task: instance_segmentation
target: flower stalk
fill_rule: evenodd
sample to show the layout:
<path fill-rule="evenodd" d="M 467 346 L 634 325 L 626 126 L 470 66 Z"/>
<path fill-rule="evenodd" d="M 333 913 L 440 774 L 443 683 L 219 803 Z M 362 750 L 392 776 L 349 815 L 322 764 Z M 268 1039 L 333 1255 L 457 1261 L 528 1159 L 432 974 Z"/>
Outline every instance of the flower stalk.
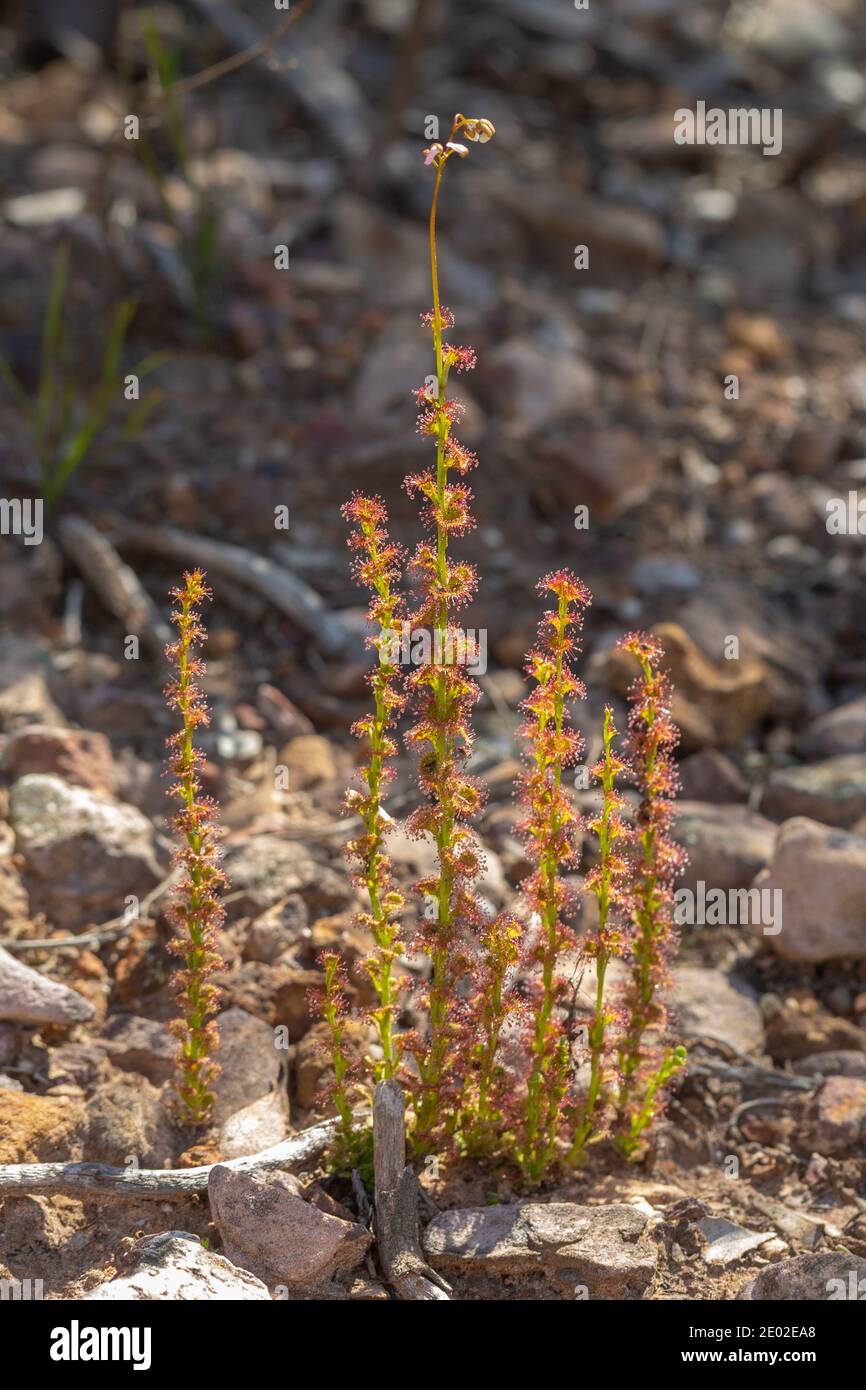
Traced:
<path fill-rule="evenodd" d="M 227 881 L 219 867 L 215 802 L 202 794 L 198 771 L 202 755 L 193 742 L 196 728 L 209 723 L 209 713 L 198 680 L 204 668 L 195 651 L 207 636 L 200 620 L 200 604 L 212 596 L 199 569 L 184 574 L 182 585 L 172 590 L 175 605 L 171 616 L 179 636 L 166 649 L 166 656 L 177 673 L 164 692 L 169 705 L 180 714 L 180 728 L 169 738 L 170 768 L 176 779 L 170 793 L 181 803 L 171 825 L 182 841 L 174 857 L 183 870 L 168 912 L 176 931 L 168 950 L 182 958 L 185 967 L 174 974 L 181 1015 L 169 1026 L 180 1042 L 178 1092 L 182 1118 L 187 1124 L 199 1126 L 209 1122 L 216 1097 L 212 1088 L 220 1069 L 212 1055 L 219 1043 L 214 1018 L 219 994 L 208 977 L 224 965 L 217 946 L 218 931 L 225 914 L 218 898 Z"/>
<path fill-rule="evenodd" d="M 585 888 L 597 898 L 598 920 L 591 938 L 582 944 L 584 955 L 596 962 L 596 995 L 593 1022 L 589 1033 L 590 1077 L 587 1094 L 579 1110 L 568 1158 L 573 1164 L 584 1162 L 586 1146 L 595 1130 L 597 1110 L 606 1100 L 607 1084 L 604 1072 L 608 1029 L 615 1017 L 605 998 L 606 973 L 611 957 L 623 954 L 625 938 L 617 916 L 626 911 L 630 900 L 628 889 L 630 866 L 619 850 L 620 843 L 628 840 L 629 832 L 621 817 L 625 799 L 617 792 L 616 779 L 629 770 L 616 753 L 613 745 L 617 735 L 612 709 L 608 706 L 604 713 L 602 757 L 592 770 L 593 780 L 601 787 L 602 801 L 599 813 L 588 825 L 598 842 L 600 861 L 585 879 Z"/>
<path fill-rule="evenodd" d="M 354 526 L 348 543 L 355 556 L 354 574 L 371 595 L 368 617 L 375 631 L 367 640 L 378 659 L 369 677 L 374 709 L 353 725 L 352 733 L 367 744 L 368 760 L 357 773 L 363 789 L 352 788 L 346 795 L 346 809 L 361 817 L 364 833 L 346 845 L 346 854 L 356 867 L 355 883 L 366 890 L 370 911 L 356 914 L 357 925 L 372 935 L 376 950 L 363 964 L 378 996 L 378 1007 L 370 1011 L 383 1056 L 373 1067 L 374 1081 L 391 1080 L 398 1071 L 401 1050 L 400 1039 L 395 1033 L 396 994 L 393 968 L 396 957 L 404 899 L 394 885 L 391 864 L 383 843 L 391 822 L 384 805 L 384 789 L 395 774 L 389 764 L 398 750 L 391 732 L 406 703 L 395 658 L 398 648 L 398 630 L 403 602 L 395 587 L 400 578 L 403 553 L 388 537 L 386 509 L 380 499 L 359 494 L 342 508 L 343 518 Z"/>
<path fill-rule="evenodd" d="M 454 321 L 441 304 L 437 248 L 437 214 L 444 170 L 452 156 L 464 157 L 469 151 L 454 138 L 461 132 L 469 141 L 487 142 L 495 132 L 490 121 L 456 115 L 446 145 L 435 143 L 424 154 L 436 171 L 428 226 L 433 310 L 422 318 L 432 331 L 435 363 L 435 386 L 426 385 L 417 391 L 419 432 L 436 440 L 436 467 L 406 478 L 407 493 L 423 498 L 422 514 L 433 539 L 420 542 L 412 558 L 412 568 L 421 578 L 422 593 L 412 624 L 432 631 L 434 659 L 414 671 L 408 681 L 416 717 L 406 742 L 419 753 L 419 780 L 428 800 L 409 820 L 412 834 L 430 834 L 437 848 L 438 871 L 415 885 L 430 906 L 422 938 L 432 964 L 428 990 L 429 1042 L 418 1050 L 419 1083 L 415 1106 L 415 1146 L 423 1150 L 442 1121 L 447 1062 L 462 1031 L 455 1006 L 457 982 L 467 965 L 464 937 L 480 923 L 481 913 L 471 885 L 480 868 L 476 844 L 467 823 L 482 808 L 482 792 L 461 770 L 472 745 L 470 713 L 480 694 L 463 667 L 439 656 L 464 649 L 453 618 L 474 592 L 476 576 L 473 566 L 449 560 L 449 538 L 467 533 L 474 524 L 469 508 L 472 493 L 460 479 L 478 462 L 452 432 L 463 409 L 446 395 L 450 371 L 470 370 L 476 360 L 473 351 L 444 342 L 443 333 Z"/>
<path fill-rule="evenodd" d="M 529 655 L 526 669 L 537 685 L 521 706 L 526 719 L 519 732 L 529 745 L 529 768 L 517 785 L 528 814 L 520 826 L 530 858 L 537 867 L 523 886 L 540 926 L 540 941 L 533 954 L 541 970 L 534 1011 L 529 1070 L 517 1159 L 527 1179 L 537 1181 L 543 1176 L 555 1154 L 562 1101 L 569 1086 L 571 1061 L 569 1041 L 554 1012 L 564 989 L 556 970 L 561 953 L 576 942 L 564 920 L 573 900 L 560 874 L 577 865 L 580 817 L 562 786 L 564 770 L 578 761 L 584 747 L 582 737 L 570 726 L 569 702 L 586 694 L 569 663 L 591 595 L 579 579 L 565 569 L 542 578 L 537 589 L 557 600 L 540 623 L 538 646 Z"/>
<path fill-rule="evenodd" d="M 668 674 L 660 665 L 664 654 L 660 641 L 649 634 L 631 633 L 618 645 L 637 659 L 641 673 L 629 693 L 629 750 L 642 797 L 637 819 L 637 857 L 632 917 L 631 981 L 625 995 L 626 1027 L 618 1048 L 621 1082 L 618 1099 L 618 1146 L 627 1156 L 637 1152 L 643 1132 L 659 1110 L 659 1093 L 686 1057 L 681 1047 L 657 1057 L 657 1044 L 647 1048 L 647 1035 L 663 1036 L 668 1014 L 659 992 L 669 979 L 669 965 L 677 943 L 673 909 L 673 885 L 685 859 L 682 850 L 670 839 L 670 829 L 678 778 L 672 754 L 680 735 L 670 715 L 671 688 Z"/>

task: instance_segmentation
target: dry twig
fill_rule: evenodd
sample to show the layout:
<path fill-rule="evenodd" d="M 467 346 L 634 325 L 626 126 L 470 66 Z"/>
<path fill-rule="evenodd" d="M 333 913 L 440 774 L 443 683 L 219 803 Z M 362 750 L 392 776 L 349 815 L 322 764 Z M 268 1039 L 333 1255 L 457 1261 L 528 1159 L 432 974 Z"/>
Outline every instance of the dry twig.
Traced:
<path fill-rule="evenodd" d="M 423 1259 L 418 1238 L 418 1182 L 412 1167 L 406 1164 L 405 1141 L 404 1096 L 401 1088 L 394 1080 L 378 1083 L 375 1091 L 373 1110 L 376 1229 L 379 1254 L 385 1275 L 400 1300 L 409 1301 L 449 1301 L 450 1287 Z"/>
<path fill-rule="evenodd" d="M 63 1195 L 81 1198 L 104 1196 L 128 1200 L 175 1200 L 207 1193 L 209 1175 L 214 1164 L 186 1169 L 141 1169 L 137 1171 L 96 1163 L 45 1163 L 0 1166 L 0 1200 L 10 1196 L 33 1195 Z M 256 1154 L 223 1161 L 221 1165 L 237 1172 L 283 1171 L 300 1168 L 320 1158 L 334 1140 L 337 1122 L 329 1119 Z"/>

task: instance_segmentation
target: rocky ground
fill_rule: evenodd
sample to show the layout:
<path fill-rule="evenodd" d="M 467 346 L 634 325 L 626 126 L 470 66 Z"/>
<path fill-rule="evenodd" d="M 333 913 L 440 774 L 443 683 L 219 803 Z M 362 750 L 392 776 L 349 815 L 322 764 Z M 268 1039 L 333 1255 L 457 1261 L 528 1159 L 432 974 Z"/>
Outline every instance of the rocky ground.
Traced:
<path fill-rule="evenodd" d="M 99 329 L 122 293 L 139 298 L 130 353 L 171 352 L 153 379 L 162 394 L 144 429 L 96 453 L 77 474 L 38 546 L 0 537 L 0 1165 L 80 1160 L 151 1169 L 217 1161 L 207 1195 L 163 1202 L 16 1194 L 2 1204 L 0 1278 L 43 1279 L 46 1297 L 387 1297 L 363 1197 L 316 1162 L 297 1174 L 254 1176 L 224 1166 L 314 1122 L 323 1066 L 308 1001 L 318 950 L 333 945 L 351 965 L 368 947 L 351 920 L 358 899 L 342 859 L 340 800 L 357 754 L 347 728 L 365 705 L 359 600 L 348 576 L 337 504 L 358 484 L 384 494 L 404 541 L 417 532 L 400 480 L 419 455 L 409 393 L 430 368 L 416 316 L 425 308 L 423 115 L 475 110 L 497 122 L 497 139 L 456 170 L 442 219 L 445 296 L 480 365 L 468 382 L 465 439 L 482 458 L 474 483 L 479 529 L 463 543 L 484 578 L 467 622 L 486 629 L 490 648 L 473 763 L 491 791 L 479 832 L 488 862 L 480 889 L 492 909 L 514 901 L 525 869 L 511 798 L 522 657 L 534 633 L 536 576 L 568 562 L 595 591 L 582 664 L 589 697 L 575 716 L 595 752 L 605 700 L 621 711 L 625 676 L 611 646 L 626 627 L 653 626 L 664 637 L 676 685 L 683 788 L 676 833 L 690 853 L 684 887 L 732 892 L 758 886 L 783 915 L 747 923 L 730 910 L 684 929 L 673 1002 L 691 1058 L 646 1161 L 626 1168 L 603 1154 L 585 1175 L 527 1197 L 507 1173 L 431 1165 L 421 1172 L 425 1255 L 463 1298 L 804 1298 L 866 1271 L 866 679 L 862 537 L 827 530 L 827 502 L 855 494 L 866 476 L 863 15 L 847 0 L 700 5 L 630 0 L 576 17 L 553 0 L 424 7 L 426 30 L 415 57 L 405 35 L 408 4 L 315 4 L 278 51 L 296 66 L 254 64 L 185 97 L 186 173 L 158 128 L 152 137 L 161 179 L 115 136 L 118 117 L 146 101 L 144 43 L 127 14 L 118 46 L 89 68 L 44 27 L 0 29 L 2 206 L 0 354 L 35 388 L 46 285 L 59 246 L 72 247 L 69 310 L 85 380 L 99 370 Z M 168 589 L 202 537 L 233 543 L 307 585 L 296 604 L 274 602 L 236 568 L 211 571 L 206 784 L 221 803 L 228 879 L 217 1131 L 204 1152 L 167 1119 L 172 1001 L 161 888 L 170 869 L 159 639 Z M 698 100 L 779 105 L 786 115 L 783 154 L 675 146 L 670 112 Z M 74 517 L 109 535 L 156 605 L 139 630 L 86 562 Z M 190 5 L 157 7 L 185 76 L 232 51 Z M 36 496 L 32 435 L 11 397 L 1 399 L 2 497 Z M 216 220 L 211 273 L 195 282 L 188 249 L 205 213 Z M 404 883 L 423 873 L 429 852 L 397 828 L 391 846 Z M 416 803 L 411 763 L 401 760 L 391 809 L 401 817 Z M 574 963 L 579 1002 L 592 998 L 591 974 Z M 273 247 L 291 246 L 290 271 L 274 270 Z M 574 245 L 590 246 L 590 270 L 574 270 Z M 186 551 L 171 553 L 167 527 L 187 533 Z M 273 531 L 278 506 L 290 507 L 289 531 Z"/>

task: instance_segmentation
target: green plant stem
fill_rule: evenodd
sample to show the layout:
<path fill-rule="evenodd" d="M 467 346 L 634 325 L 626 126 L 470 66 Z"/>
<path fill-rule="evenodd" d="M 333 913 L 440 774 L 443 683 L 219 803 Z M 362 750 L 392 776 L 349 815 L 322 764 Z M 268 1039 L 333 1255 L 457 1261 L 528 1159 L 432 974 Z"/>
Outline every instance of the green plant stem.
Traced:
<path fill-rule="evenodd" d="M 543 850 L 540 866 L 543 888 L 542 923 L 545 936 L 542 961 L 542 998 L 535 1020 L 532 1066 L 527 1084 L 522 1165 L 527 1176 L 536 1181 L 544 1171 L 554 1144 L 555 1118 L 555 1102 L 552 1094 L 545 1095 L 551 1060 L 549 1032 L 555 1004 L 554 984 L 558 950 L 558 910 L 556 890 L 558 865 L 555 850 Z M 562 687 L 564 657 L 561 644 L 556 653 L 553 683 L 555 687 L 554 724 L 557 736 L 562 734 L 565 703 Z M 552 762 L 553 792 L 549 824 L 550 841 L 554 841 L 561 827 L 557 809 L 562 777 L 562 760 L 558 757 Z M 559 597 L 557 636 L 563 637 L 568 624 L 568 603 L 564 596 Z"/>

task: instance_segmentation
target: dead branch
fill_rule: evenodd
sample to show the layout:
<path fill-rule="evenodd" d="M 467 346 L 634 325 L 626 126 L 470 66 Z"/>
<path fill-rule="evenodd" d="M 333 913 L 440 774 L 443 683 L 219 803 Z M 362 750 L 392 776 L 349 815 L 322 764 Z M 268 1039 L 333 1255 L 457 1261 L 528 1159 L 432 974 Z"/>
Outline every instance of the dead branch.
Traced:
<path fill-rule="evenodd" d="M 186 94 L 223 77 L 253 61 L 266 58 L 292 25 L 300 18 L 308 7 L 310 0 L 297 0 L 296 6 L 279 20 L 269 34 L 230 56 L 217 62 L 187 78 L 178 80 L 169 86 L 167 95 L 174 97 Z M 209 14 L 212 7 L 199 5 L 200 10 Z"/>
<path fill-rule="evenodd" d="M 264 70 L 284 91 L 288 91 L 304 110 L 327 134 L 342 153 L 353 160 L 362 159 L 367 152 L 367 131 L 370 127 L 367 105 L 357 84 L 342 67 L 337 66 L 325 53 L 321 39 L 310 34 L 306 40 L 298 43 L 296 61 L 288 66 L 267 65 Z M 226 0 L 190 0 L 201 16 L 213 25 L 232 48 L 240 48 L 259 56 L 271 49 L 262 47 L 264 41 L 255 26 Z"/>
<path fill-rule="evenodd" d="M 377 1084 L 373 1105 L 375 1195 L 377 1245 L 384 1273 L 399 1299 L 407 1301 L 448 1301 L 451 1287 L 423 1260 L 418 1235 L 418 1182 L 412 1167 L 406 1164 L 404 1099 L 401 1087 L 394 1080 Z"/>
<path fill-rule="evenodd" d="M 62 546 L 110 612 L 121 621 L 127 633 L 138 635 L 153 655 L 162 659 L 165 647 L 172 639 L 172 633 L 131 568 L 123 562 L 106 536 L 81 517 L 70 516 L 60 519 L 59 530 Z"/>
<path fill-rule="evenodd" d="M 0 1198 L 25 1195 L 62 1195 L 80 1198 L 103 1196 L 133 1201 L 176 1200 L 206 1193 L 213 1164 L 187 1169 L 142 1169 L 137 1171 L 96 1163 L 43 1163 L 0 1166 Z M 300 1168 L 318 1159 L 330 1146 L 335 1134 L 335 1121 L 329 1120 L 309 1128 L 260 1153 L 222 1161 L 222 1165 L 238 1172 L 282 1171 Z"/>
<path fill-rule="evenodd" d="M 315 641 L 325 656 L 332 657 L 346 655 L 353 645 L 353 636 L 338 616 L 328 610 L 319 594 L 281 565 L 236 545 L 217 541 L 173 528 L 126 523 L 112 518 L 112 534 L 118 544 L 199 565 L 212 574 L 220 574 L 264 596 L 299 628 Z"/>

